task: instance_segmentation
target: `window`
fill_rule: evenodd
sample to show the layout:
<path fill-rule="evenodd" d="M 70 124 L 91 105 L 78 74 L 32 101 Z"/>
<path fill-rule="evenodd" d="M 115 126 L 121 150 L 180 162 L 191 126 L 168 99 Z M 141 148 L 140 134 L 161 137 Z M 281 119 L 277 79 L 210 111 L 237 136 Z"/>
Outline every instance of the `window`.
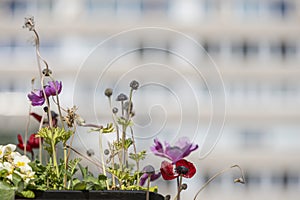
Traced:
<path fill-rule="evenodd" d="M 293 11 L 294 5 L 291 4 L 293 3 L 285 0 L 278 0 L 280 1 L 275 1 L 270 4 L 270 10 L 272 14 L 278 16 L 282 18 L 284 18 L 291 14 L 294 10 Z"/>

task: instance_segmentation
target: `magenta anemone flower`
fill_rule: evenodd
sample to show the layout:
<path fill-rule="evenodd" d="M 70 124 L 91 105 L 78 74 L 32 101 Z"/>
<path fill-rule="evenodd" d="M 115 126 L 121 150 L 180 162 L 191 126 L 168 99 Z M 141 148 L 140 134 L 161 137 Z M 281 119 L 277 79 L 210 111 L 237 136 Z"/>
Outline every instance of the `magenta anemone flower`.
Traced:
<path fill-rule="evenodd" d="M 61 82 L 55 81 L 50 81 L 49 80 L 48 85 L 45 86 L 45 92 L 47 97 L 52 96 L 56 96 L 58 93 L 59 95 L 62 89 L 62 82 L 60 81 Z M 56 92 L 57 90 L 57 94 Z"/>
<path fill-rule="evenodd" d="M 150 148 L 151 150 L 155 155 L 163 157 L 168 159 L 174 163 L 177 161 L 182 159 L 188 156 L 190 153 L 198 148 L 198 145 L 196 144 L 191 143 L 187 137 L 182 137 L 176 142 L 174 146 L 170 146 L 170 144 L 166 142 L 165 143 L 165 148 L 162 144 L 158 139 L 154 139 L 154 144 L 155 145 Z"/>
<path fill-rule="evenodd" d="M 28 95 L 29 100 L 31 101 L 32 106 L 40 106 L 44 104 L 45 100 L 43 93 L 43 91 L 42 90 L 38 90 L 38 91 L 33 92 L 35 91 L 33 91 L 29 94 Z"/>

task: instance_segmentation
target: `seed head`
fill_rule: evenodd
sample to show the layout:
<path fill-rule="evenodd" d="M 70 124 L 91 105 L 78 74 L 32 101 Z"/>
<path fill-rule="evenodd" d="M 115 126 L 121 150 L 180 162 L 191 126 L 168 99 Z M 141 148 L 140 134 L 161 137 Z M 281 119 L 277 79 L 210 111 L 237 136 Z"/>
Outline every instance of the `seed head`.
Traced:
<path fill-rule="evenodd" d="M 134 90 L 137 90 L 139 86 L 139 83 L 135 80 L 134 80 L 130 83 L 130 87 Z"/>

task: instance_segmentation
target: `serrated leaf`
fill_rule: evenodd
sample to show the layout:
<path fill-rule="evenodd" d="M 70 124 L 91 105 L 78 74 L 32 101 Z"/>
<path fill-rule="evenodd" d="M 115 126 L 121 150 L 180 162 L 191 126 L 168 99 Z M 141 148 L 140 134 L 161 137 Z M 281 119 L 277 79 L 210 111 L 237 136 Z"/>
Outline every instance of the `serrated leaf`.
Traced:
<path fill-rule="evenodd" d="M 35 198 L 35 195 L 33 191 L 29 190 L 25 190 L 23 191 L 18 194 L 22 194 L 20 196 L 27 198 Z"/>

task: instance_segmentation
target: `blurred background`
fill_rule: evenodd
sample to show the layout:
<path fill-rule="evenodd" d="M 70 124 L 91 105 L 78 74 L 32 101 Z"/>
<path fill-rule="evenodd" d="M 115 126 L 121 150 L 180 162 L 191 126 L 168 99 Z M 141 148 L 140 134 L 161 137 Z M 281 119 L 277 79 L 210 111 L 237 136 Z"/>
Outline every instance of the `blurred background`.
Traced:
<path fill-rule="evenodd" d="M 209 129 L 220 131 L 221 127 L 208 127 L 212 120 L 222 122 L 225 113 L 224 109 L 226 96 L 226 122 L 219 141 L 209 156 L 201 159 L 199 153 L 194 153 L 190 158 L 197 166 L 197 175 L 188 181 L 188 190 L 183 192 L 183 199 L 191 199 L 204 182 L 215 173 L 234 164 L 238 164 L 245 170 L 247 185 L 233 184 L 233 178 L 239 176 L 238 171 L 233 171 L 219 178 L 201 193 L 198 199 L 271 199 L 275 200 L 290 199 L 299 199 L 300 187 L 300 106 L 300 70 L 298 64 L 300 60 L 300 1 L 294 0 L 124 0 L 76 0 L 72 1 L 44 0 L 1 0 L 0 7 L 0 143 L 17 142 L 16 135 L 25 131 L 29 106 L 27 95 L 31 89 L 30 79 L 38 75 L 32 33 L 22 28 L 24 17 L 34 16 L 41 39 L 41 54 L 48 62 L 56 78 L 63 81 L 62 104 L 66 107 L 79 106 L 79 113 L 86 119 L 105 123 L 110 120 L 108 111 L 103 92 L 106 87 L 114 87 L 116 92 L 128 90 L 128 81 L 135 77 L 143 87 L 136 94 L 137 129 L 147 130 L 151 135 L 138 135 L 142 144 L 151 145 L 155 137 L 173 142 L 170 138 L 188 136 L 203 147 L 204 133 Z M 168 34 L 168 31 L 150 33 L 146 31 L 132 31 L 123 37 L 117 37 L 105 42 L 111 35 L 141 27 L 158 27 L 171 29 L 181 33 Z M 75 147 L 84 152 L 92 148 L 98 151 L 92 135 L 87 137 L 81 132 L 75 142 Z M 169 52 L 176 51 L 189 54 L 189 58 L 198 66 L 203 76 L 196 76 L 198 71 Z M 162 194 L 174 194 L 175 183 L 159 180 L 153 184 L 158 184 Z M 136 49 L 131 53 L 126 54 L 107 68 L 106 74 L 101 74 L 108 63 L 100 58 L 112 58 L 129 49 Z M 140 73 L 128 73 L 137 66 L 144 66 L 148 69 L 142 67 Z M 146 87 L 151 80 L 155 83 L 161 83 L 160 87 Z M 39 123 L 31 121 L 30 131 L 35 131 Z M 150 163 L 159 162 L 154 166 L 158 167 L 161 160 L 150 156 Z M 161 48 L 165 51 L 149 50 L 152 46 Z M 202 47 L 196 49 L 192 41 L 199 43 Z M 214 132 L 213 141 L 218 141 L 218 134 Z M 187 41 L 177 35 L 193 38 Z M 96 101 L 100 103 L 101 107 L 93 106 Z M 32 111 L 41 112 L 37 107 Z M 217 104 L 217 110 L 212 111 Z M 177 124 L 183 118 L 183 123 Z M 222 84 L 223 79 L 225 92 Z"/>

